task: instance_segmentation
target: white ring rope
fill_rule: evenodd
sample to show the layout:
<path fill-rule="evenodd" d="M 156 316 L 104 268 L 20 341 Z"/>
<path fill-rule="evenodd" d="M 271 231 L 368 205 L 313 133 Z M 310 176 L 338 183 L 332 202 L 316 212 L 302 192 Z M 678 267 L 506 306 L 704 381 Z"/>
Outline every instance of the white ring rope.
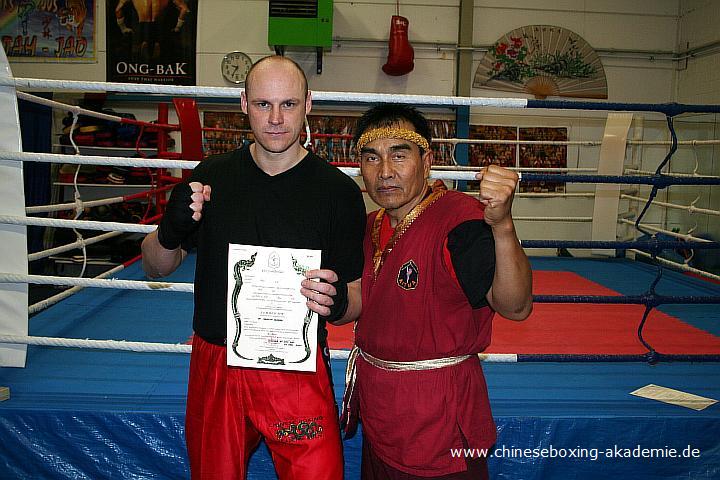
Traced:
<path fill-rule="evenodd" d="M 688 211 L 692 214 L 695 213 L 699 213 L 709 215 L 720 216 L 720 211 L 695 207 L 694 204 L 690 205 L 682 205 L 654 200 L 650 204 L 670 208 Z M 631 200 L 638 201 L 643 203 L 647 203 L 649 199 L 647 198 L 633 196 L 631 195 L 621 194 L 621 198 Z"/>
<path fill-rule="evenodd" d="M 159 291 L 192 293 L 194 290 L 194 283 L 149 282 L 145 281 L 130 280 L 86 278 L 34 275 L 28 275 L 0 272 L 0 283 L 27 283 L 45 285 L 76 286 L 111 289 L 134 290 L 144 290 Z"/>
<path fill-rule="evenodd" d="M 695 173 L 690 174 L 686 173 L 672 172 L 667 172 L 667 174 L 679 177 L 698 178 L 718 178 L 718 176 L 710 175 L 703 175 Z M 637 169 L 625 169 L 623 173 L 630 174 L 655 175 L 656 172 L 652 171 L 648 171 Z"/>
<path fill-rule="evenodd" d="M 673 237 L 682 239 L 686 241 L 690 241 L 707 242 L 711 243 L 713 241 L 702 238 L 693 236 L 689 234 L 682 234 L 650 225 L 642 223 L 640 223 L 640 226 L 645 229 L 658 233 L 663 233 Z M 630 220 L 624 219 L 619 219 L 618 222 L 629 225 L 635 226 L 635 222 Z"/>
<path fill-rule="evenodd" d="M 78 241 L 45 250 L 32 253 L 28 255 L 28 261 L 36 261 L 57 254 L 62 253 L 89 245 L 115 237 L 123 234 L 125 232 L 115 231 L 106 233 Z"/>
<path fill-rule="evenodd" d="M 34 214 L 54 212 L 60 211 L 75 210 L 76 208 L 77 202 L 70 203 L 56 204 L 34 206 L 26 207 L 26 214 Z M 124 202 L 124 197 L 120 196 L 121 197 L 111 197 L 88 201 L 81 201 L 80 204 L 82 208 L 91 208 L 93 207 L 120 203 Z"/>
<path fill-rule="evenodd" d="M 0 223 L 21 225 L 44 226 L 64 228 L 74 228 L 115 232 L 148 233 L 153 231 L 158 227 L 155 225 L 143 225 L 128 223 L 73 220 L 43 218 L 39 217 L 23 217 L 4 215 L 0 215 Z M 519 221 L 554 221 L 577 222 L 591 222 L 593 217 L 513 217 Z M 88 244 L 89 240 L 84 241 Z M 584 197 L 588 194 L 582 194 Z"/>
<path fill-rule="evenodd" d="M 188 344 L 174 344 L 143 342 L 108 340 L 98 340 L 29 336 L 0 335 L 0 343 L 33 345 L 72 348 L 80 348 L 114 350 L 140 352 L 167 353 L 182 353 L 186 354 L 191 352 L 192 346 Z M 479 359 L 484 362 L 497 363 L 517 363 L 517 354 L 478 354 Z M 330 359 L 348 359 L 349 350 L 330 350 Z"/>
<path fill-rule="evenodd" d="M 554 172 L 562 173 L 569 172 L 598 172 L 598 168 L 571 167 L 512 167 L 508 168 L 517 172 L 536 172 L 534 173 L 541 172 L 551 173 Z"/>
<path fill-rule="evenodd" d="M 170 353 L 190 353 L 192 349 L 192 345 L 182 344 L 171 344 L 127 341 L 109 340 L 99 340 L 79 339 L 48 337 L 24 336 L 0 335 L 0 343 L 7 343 L 46 346 L 76 348 L 99 349 L 139 352 Z"/>
<path fill-rule="evenodd" d="M 75 207 L 75 214 L 72 220 L 77 220 L 83 215 L 82 201 L 78 186 L 78 177 L 81 167 L 82 166 L 78 165 L 75 172 L 73 180 Z M 87 266 L 87 251 L 84 239 L 81 233 L 75 228 L 72 229 L 76 236 L 76 242 L 82 250 L 82 267 L 77 277 L 83 277 Z M 72 129 L 74 129 L 78 118 L 77 114 L 73 119 L 73 124 Z M 77 146 L 73 143 L 73 144 L 77 150 Z M 72 132 L 70 137 L 72 140 Z"/>
<path fill-rule="evenodd" d="M 116 222 L 89 221 L 77 220 L 58 219 L 35 217 L 27 217 L 4 215 L 0 215 L 0 223 L 31 226 L 47 226 L 65 228 L 74 228 L 104 231 L 115 231 L 137 233 L 150 233 L 156 229 L 157 225 L 146 225 Z"/>
<path fill-rule="evenodd" d="M 463 144 L 486 144 L 509 145 L 535 145 L 576 146 L 598 146 L 602 144 L 602 141 L 584 140 L 527 140 L 505 139 L 474 139 L 452 138 L 432 138 L 432 143 L 446 143 L 454 145 Z"/>
<path fill-rule="evenodd" d="M 303 142 L 303 147 L 306 148 L 312 143 L 312 139 L 310 127 L 307 115 L 305 115 L 304 120 L 304 124 L 305 134 L 306 138 L 304 144 Z"/>
<path fill-rule="evenodd" d="M 658 256 L 654 258 L 656 260 L 664 265 L 674 269 L 692 273 L 711 279 L 716 280 L 720 280 L 720 276 L 698 269 L 691 267 L 686 264 L 682 264 L 668 260 L 664 258 Z M 648 258 L 652 258 L 652 255 L 640 250 L 632 249 L 628 250 L 635 253 Z"/>
<path fill-rule="evenodd" d="M 433 138 L 432 143 L 467 144 L 486 144 L 535 145 L 600 146 L 604 142 L 597 140 L 568 140 L 564 141 L 520 140 L 480 139 L 440 138 Z M 71 112 L 108 121 L 122 123 L 124 117 L 89 110 L 81 107 L 43 98 L 24 92 L 17 91 L 18 98 L 34 103 Z M 679 140 L 676 145 L 704 146 L 720 144 L 720 140 Z M 672 141 L 662 140 L 658 141 L 648 140 L 628 140 L 626 145 L 672 145 Z M 311 136 L 309 130 L 309 126 L 306 119 L 306 135 L 305 148 L 309 145 Z"/>
<path fill-rule="evenodd" d="M 114 232 L 149 233 L 156 229 L 157 225 L 142 225 L 129 223 L 77 220 L 57 219 L 37 217 L 25 217 L 5 215 L 0 215 L 0 223 L 33 226 L 44 226 L 64 228 L 74 228 Z M 517 217 L 516 220 L 537 221 L 537 220 L 579 222 L 587 222 L 592 221 L 592 217 Z M 442 176 L 438 176 L 433 178 L 442 178 Z M 589 194 L 580 194 L 586 196 Z"/>
<path fill-rule="evenodd" d="M 114 157 L 36 153 L 14 152 L 0 152 L 0 160 L 23 161 L 34 161 L 54 163 L 66 163 L 79 164 L 125 166 L 161 168 L 170 168 L 193 169 L 200 162 L 185 160 L 151 159 Z M 475 175 L 478 170 L 470 171 L 440 171 L 433 169 L 430 173 L 430 179 L 453 180 L 475 180 Z M 351 177 L 360 177 L 360 169 L 356 167 L 338 167 L 340 171 Z"/>
<path fill-rule="evenodd" d="M 43 98 L 23 92 L 17 92 L 18 98 L 38 104 L 58 109 L 72 112 L 77 116 L 81 114 L 87 116 L 109 121 L 120 123 L 122 122 L 122 117 L 89 110 L 84 108 L 63 103 Z"/>
<path fill-rule="evenodd" d="M 557 167 L 504 167 L 510 170 L 518 172 L 597 172 L 598 168 Z M 435 171 L 467 171 L 478 172 L 481 167 L 477 166 L 457 165 L 437 165 L 430 168 Z"/>
<path fill-rule="evenodd" d="M 105 165 L 139 167 L 193 169 L 200 162 L 187 160 L 154 159 L 142 158 L 72 155 L 41 153 L 13 152 L 0 152 L 0 160 L 19 161 L 32 161 L 52 163 L 65 163 L 83 165 Z M 474 176 L 477 171 L 478 167 L 456 167 L 449 171 L 447 165 L 442 168 L 432 168 L 430 178 L 448 180 L 475 180 Z M 358 167 L 339 167 L 339 170 L 349 176 L 356 177 L 360 175 Z M 572 171 L 581 169 L 547 168 L 537 169 L 521 167 L 519 171 Z M 676 176 L 702 178 L 717 178 L 717 176 L 692 174 L 671 173 Z M 654 176 L 655 172 L 631 169 L 626 169 L 624 173 L 636 173 Z M 581 171 L 595 171 L 597 170 L 588 168 Z"/>
<path fill-rule="evenodd" d="M 560 193 L 550 192 L 544 193 L 540 193 L 523 192 L 519 193 L 515 193 L 515 197 L 532 198 L 565 198 L 563 197 L 572 198 L 577 197 L 594 198 L 596 193 L 592 192 L 582 192 Z M 479 194 L 475 192 L 474 196 L 479 196 Z M 473 195 L 473 192 L 468 192 L 472 195 Z"/>
<path fill-rule="evenodd" d="M 77 124 L 79 117 L 78 115 L 74 115 L 72 121 L 70 128 L 70 132 L 68 136 L 70 142 L 73 149 L 75 155 L 80 155 L 80 150 L 74 139 L 74 135 L 75 133 Z M 75 179 L 77 176 L 78 170 L 76 172 Z"/>
<path fill-rule="evenodd" d="M 86 288 L 82 286 L 73 286 L 73 287 L 65 290 L 57 294 L 40 301 L 28 307 L 28 313 L 33 314 L 45 309 L 74 294 Z M 126 268 L 124 264 L 121 264 L 94 277 L 96 279 L 102 279 L 121 271 Z"/>
<path fill-rule="evenodd" d="M 584 217 L 580 216 L 574 217 L 555 217 L 549 216 L 545 217 L 539 216 L 513 216 L 513 220 L 520 221 L 545 221 L 568 222 L 593 222 L 593 217 Z"/>
<path fill-rule="evenodd" d="M 59 163 L 83 165 L 99 165 L 122 166 L 139 167 L 193 169 L 199 163 L 198 161 L 182 160 L 140 158 L 120 157 L 95 156 L 87 155 L 72 155 L 29 152 L 0 152 L 0 160 L 19 161 L 31 161 L 49 163 Z"/>
<path fill-rule="evenodd" d="M 0 85 L 10 86 L 22 90 L 70 90 L 77 91 L 163 94 L 202 97 L 212 97 L 235 98 L 239 99 L 242 88 L 222 87 L 159 85 L 107 82 L 96 82 L 40 79 L 34 78 L 6 78 L 0 79 Z M 348 101 L 366 103 L 388 102 L 410 104 L 425 104 L 455 106 L 501 107 L 506 108 L 527 108 L 527 99 L 515 98 L 466 97 L 399 94 L 358 93 L 352 92 L 312 91 L 313 100 L 328 101 Z"/>
<path fill-rule="evenodd" d="M 15 87 L 16 89 L 34 91 L 41 90 L 64 91 L 75 91 L 79 93 L 96 92 L 139 93 L 205 97 L 240 98 L 240 93 L 245 89 L 232 87 L 207 87 L 145 84 L 106 82 L 97 82 L 27 78 L 11 78 L 5 77 L 0 80 L 0 85 Z M 312 96 L 315 97 L 315 91 Z"/>
<path fill-rule="evenodd" d="M 469 144 L 492 144 L 545 145 L 590 146 L 600 146 L 604 142 L 597 140 L 568 140 L 564 141 L 520 140 L 480 139 L 440 138 L 433 138 L 432 143 Z M 123 117 L 98 112 L 40 97 L 24 92 L 17 91 L 17 97 L 30 102 L 79 114 L 104 120 L 122 123 Z M 720 140 L 684 140 L 677 141 L 677 145 L 689 146 L 720 145 Z M 652 140 L 628 140 L 626 145 L 672 145 L 672 141 L 662 140 L 656 141 Z M 307 147 L 310 143 L 311 135 L 309 131 L 309 126 L 306 120 L 306 140 L 304 146 Z M 316 98 L 320 92 L 312 93 Z"/>

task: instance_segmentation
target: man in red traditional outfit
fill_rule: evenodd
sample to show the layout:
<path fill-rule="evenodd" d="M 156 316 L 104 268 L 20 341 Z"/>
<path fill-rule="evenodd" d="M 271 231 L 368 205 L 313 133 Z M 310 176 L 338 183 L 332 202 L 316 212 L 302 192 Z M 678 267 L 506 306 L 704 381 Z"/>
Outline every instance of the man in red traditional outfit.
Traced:
<path fill-rule="evenodd" d="M 531 313 L 532 305 L 530 265 L 517 237 L 510 212 L 518 175 L 511 171 L 491 164 L 475 176 L 481 182 L 479 199 L 440 186 L 431 189 L 427 184 L 432 159 L 428 121 L 414 108 L 401 105 L 381 105 L 366 112 L 360 120 L 355 137 L 364 183 L 371 198 L 383 208 L 368 215 L 364 244 L 365 261 L 361 284 L 362 311 L 356 326 L 356 345 L 350 356 L 343 419 L 348 434 L 352 434 L 359 413 L 363 426 L 362 478 L 367 480 L 433 478 L 444 480 L 488 478 L 486 458 L 453 458 L 451 448 L 490 448 L 496 440 L 496 427 L 492 419 L 485 380 L 477 354 L 490 344 L 492 319 L 495 311 L 508 319 L 523 320 Z"/>

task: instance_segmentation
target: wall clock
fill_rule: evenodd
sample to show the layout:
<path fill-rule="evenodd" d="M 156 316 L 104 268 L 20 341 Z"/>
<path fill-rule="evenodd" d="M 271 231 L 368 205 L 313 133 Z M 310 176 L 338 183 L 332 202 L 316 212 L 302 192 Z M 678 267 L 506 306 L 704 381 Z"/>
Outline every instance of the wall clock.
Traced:
<path fill-rule="evenodd" d="M 242 52 L 237 51 L 233 51 L 224 56 L 221 62 L 221 71 L 224 78 L 228 81 L 237 84 L 243 84 L 253 63 L 249 56 Z"/>

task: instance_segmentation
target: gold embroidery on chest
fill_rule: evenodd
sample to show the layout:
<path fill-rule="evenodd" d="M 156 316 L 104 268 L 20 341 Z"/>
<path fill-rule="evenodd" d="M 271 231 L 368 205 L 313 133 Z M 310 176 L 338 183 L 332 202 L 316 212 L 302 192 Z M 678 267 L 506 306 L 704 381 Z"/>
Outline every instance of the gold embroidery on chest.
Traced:
<path fill-rule="evenodd" d="M 411 210 L 401 221 L 395 229 L 390 239 L 384 249 L 380 245 L 380 234 L 383 218 L 385 214 L 385 209 L 380 209 L 374 220 L 371 235 L 374 250 L 373 259 L 373 278 L 376 279 L 385 260 L 399 240 L 405 234 L 412 224 L 426 209 L 447 192 L 447 190 L 439 190 L 433 192 Z"/>

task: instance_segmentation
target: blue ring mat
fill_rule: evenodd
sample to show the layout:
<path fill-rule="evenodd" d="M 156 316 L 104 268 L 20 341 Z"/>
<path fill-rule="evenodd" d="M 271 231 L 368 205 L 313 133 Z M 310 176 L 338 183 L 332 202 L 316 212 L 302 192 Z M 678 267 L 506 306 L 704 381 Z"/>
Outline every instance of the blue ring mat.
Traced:
<path fill-rule="evenodd" d="M 29 346 L 26 369 L 0 368 L 0 385 L 10 387 L 11 399 L 0 403 L 0 478 L 188 478 L 183 435 L 184 409 L 189 355 L 118 352 Z M 686 363 L 650 365 L 642 363 L 596 364 L 566 363 L 484 364 L 494 416 L 498 425 L 498 447 L 527 448 L 635 448 L 699 448 L 700 458 L 505 458 L 490 458 L 492 478 L 634 478 L 720 478 L 720 407 L 717 403 L 700 412 L 633 396 L 629 392 L 648 384 L 660 385 L 720 400 L 720 371 L 716 364 Z M 191 333 L 192 294 L 156 291 L 86 289 L 30 319 L 30 334 L 42 336 L 184 343 Z M 653 266 L 622 259 L 588 259 L 532 258 L 534 270 L 572 271 L 623 294 L 636 294 L 645 290 L 656 273 Z M 670 295 L 720 295 L 720 286 L 666 270 L 657 292 Z M 720 325 L 713 305 L 676 306 L 659 307 L 662 311 L 719 336 Z M 263 446 L 251 458 L 248 479 L 276 478 L 267 452 Z M 344 443 L 347 479 L 359 478 L 361 434 Z M 190 281 L 193 276 L 193 258 L 188 259 L 167 281 Z M 138 263 L 121 272 L 118 278 L 145 280 Z M 342 382 L 345 361 L 333 361 L 333 377 Z M 342 386 L 335 384 L 336 399 L 340 398 Z"/>

